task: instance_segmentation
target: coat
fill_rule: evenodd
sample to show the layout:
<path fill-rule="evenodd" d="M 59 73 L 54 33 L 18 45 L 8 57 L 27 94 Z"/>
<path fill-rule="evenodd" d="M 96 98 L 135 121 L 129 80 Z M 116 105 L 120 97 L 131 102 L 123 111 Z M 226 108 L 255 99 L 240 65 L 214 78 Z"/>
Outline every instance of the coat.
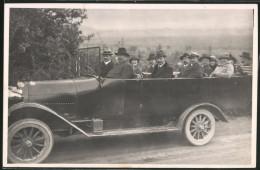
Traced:
<path fill-rule="evenodd" d="M 105 78 L 110 70 L 113 68 L 114 64 L 111 60 L 106 66 L 104 62 L 101 63 L 101 70 L 100 77 L 101 77 Z"/>
<path fill-rule="evenodd" d="M 202 66 L 198 63 L 195 63 L 191 65 L 190 63 L 183 71 L 181 75 L 181 77 L 190 78 L 202 78 L 203 76 L 203 70 Z"/>
<path fill-rule="evenodd" d="M 151 78 L 171 78 L 173 75 L 173 68 L 171 67 L 165 62 L 165 63 L 160 69 L 158 65 L 159 64 L 156 64 L 153 71 L 151 75 Z"/>
<path fill-rule="evenodd" d="M 108 73 L 106 77 L 108 78 L 121 79 L 131 79 L 133 76 L 133 68 L 130 63 L 126 60 L 124 61 L 123 61 L 117 64 L 114 64 L 114 66 Z"/>
<path fill-rule="evenodd" d="M 209 65 L 205 65 L 203 66 L 203 70 L 205 77 L 211 76 L 210 75 L 213 71 Z"/>

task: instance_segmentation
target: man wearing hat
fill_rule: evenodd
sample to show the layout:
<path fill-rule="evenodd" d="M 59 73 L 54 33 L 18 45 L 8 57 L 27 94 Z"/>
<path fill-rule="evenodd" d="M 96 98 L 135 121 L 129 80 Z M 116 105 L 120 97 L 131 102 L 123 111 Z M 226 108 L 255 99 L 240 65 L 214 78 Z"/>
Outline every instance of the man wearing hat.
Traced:
<path fill-rule="evenodd" d="M 101 64 L 101 70 L 100 77 L 101 77 L 105 78 L 110 70 L 113 68 L 114 64 L 111 60 L 111 57 L 113 54 L 110 49 L 105 49 L 107 50 L 104 50 L 102 54 L 103 58 L 103 62 Z"/>
<path fill-rule="evenodd" d="M 159 52 L 158 50 L 156 56 L 157 60 L 157 64 L 155 66 L 153 71 L 151 75 L 151 78 L 171 78 L 173 75 L 173 68 L 169 66 L 167 62 L 166 61 L 166 57 L 167 57 L 163 52 L 161 49 Z"/>
<path fill-rule="evenodd" d="M 252 75 L 252 64 L 251 62 L 252 60 L 249 53 L 245 52 L 243 52 L 241 56 L 240 54 L 241 59 L 241 63 L 240 68 L 241 68 L 240 73 L 242 75 Z"/>
<path fill-rule="evenodd" d="M 210 55 L 210 64 L 209 64 L 212 70 L 213 71 L 214 71 L 218 64 L 217 63 L 217 58 L 216 57 L 212 55 L 211 57 Z"/>
<path fill-rule="evenodd" d="M 127 53 L 125 48 L 119 48 L 117 53 L 114 54 L 118 56 L 118 64 L 115 64 L 113 68 L 109 71 L 106 77 L 108 78 L 123 79 L 131 79 L 133 76 L 133 68 L 129 62 L 129 54 Z"/>
<path fill-rule="evenodd" d="M 152 73 L 153 70 L 156 64 L 156 56 L 155 55 L 151 53 L 149 56 L 150 57 L 146 60 L 148 60 L 150 65 L 148 69 L 147 70 L 148 73 Z"/>
<path fill-rule="evenodd" d="M 225 53 L 226 54 L 221 54 L 219 58 L 220 62 L 220 63 L 216 68 L 211 74 L 210 77 L 215 77 L 226 78 L 230 78 L 234 73 L 234 67 L 228 62 L 229 58 L 229 54 Z"/>
<path fill-rule="evenodd" d="M 181 57 L 180 55 L 180 60 L 181 60 L 183 64 L 179 63 L 178 64 L 180 73 L 182 73 L 185 68 L 187 67 L 190 62 L 188 57 L 189 55 L 189 54 L 185 52 Z"/>
<path fill-rule="evenodd" d="M 208 77 L 212 72 L 212 70 L 210 66 L 209 67 L 210 57 L 208 54 L 202 54 L 202 57 L 199 58 L 199 62 L 200 62 L 203 68 L 204 77 Z"/>
<path fill-rule="evenodd" d="M 181 73 L 180 77 L 185 78 L 202 78 L 203 76 L 203 70 L 202 66 L 198 63 L 199 55 L 197 52 L 191 52 L 191 54 L 189 56 L 190 64 L 184 69 L 182 75 Z"/>

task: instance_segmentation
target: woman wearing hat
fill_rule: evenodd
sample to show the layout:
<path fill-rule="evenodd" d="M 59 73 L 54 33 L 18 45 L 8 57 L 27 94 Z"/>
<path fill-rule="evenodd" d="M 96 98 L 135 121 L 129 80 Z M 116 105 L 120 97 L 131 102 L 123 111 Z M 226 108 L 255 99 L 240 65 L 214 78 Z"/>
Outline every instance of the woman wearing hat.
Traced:
<path fill-rule="evenodd" d="M 218 64 L 217 63 L 217 58 L 214 56 L 210 56 L 210 62 L 209 66 L 211 67 L 212 71 L 214 71 Z"/>
<path fill-rule="evenodd" d="M 230 78 L 234 73 L 234 67 L 228 62 L 229 58 L 229 54 L 221 54 L 219 58 L 220 62 L 220 63 L 216 68 L 211 74 L 210 77 L 215 77 L 226 78 Z"/>
<path fill-rule="evenodd" d="M 141 79 L 143 77 L 142 74 L 142 69 L 140 65 L 139 64 L 140 59 L 136 57 L 131 57 L 129 61 L 133 68 L 133 78 Z"/>

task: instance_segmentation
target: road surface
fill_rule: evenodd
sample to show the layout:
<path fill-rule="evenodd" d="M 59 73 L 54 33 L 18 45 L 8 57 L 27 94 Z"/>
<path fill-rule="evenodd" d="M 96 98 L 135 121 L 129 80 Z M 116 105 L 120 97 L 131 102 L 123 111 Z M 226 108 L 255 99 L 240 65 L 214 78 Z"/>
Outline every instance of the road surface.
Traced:
<path fill-rule="evenodd" d="M 192 146 L 187 142 L 185 138 L 177 133 L 163 133 L 136 135 L 120 136 L 108 137 L 88 138 L 82 135 L 72 136 L 65 138 L 57 137 L 52 151 L 48 158 L 42 163 L 93 164 L 176 164 L 216 165 L 251 165 L 251 117 L 239 117 L 237 118 L 229 118 L 229 123 L 217 122 L 215 135 L 211 141 L 211 142 L 203 146 Z"/>

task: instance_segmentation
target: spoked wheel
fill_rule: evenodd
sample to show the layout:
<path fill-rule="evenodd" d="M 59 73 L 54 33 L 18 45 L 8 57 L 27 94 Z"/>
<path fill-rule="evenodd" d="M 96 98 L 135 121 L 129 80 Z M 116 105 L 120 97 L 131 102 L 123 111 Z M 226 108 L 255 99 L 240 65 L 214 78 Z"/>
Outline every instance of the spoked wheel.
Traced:
<path fill-rule="evenodd" d="M 213 115 L 207 110 L 203 109 L 199 109 L 191 113 L 188 117 L 185 124 L 185 130 L 184 128 L 186 138 L 191 144 L 196 145 L 203 145 L 207 143 L 211 140 L 214 135 L 215 131 L 215 120 Z"/>
<path fill-rule="evenodd" d="M 48 126 L 44 123 L 38 120 L 34 119 L 24 119 L 19 121 L 18 121 L 13 124 L 9 127 L 8 138 L 8 158 L 11 162 L 16 163 L 39 163 L 41 162 L 48 156 L 52 149 L 53 143 L 53 136 L 51 131 Z"/>

